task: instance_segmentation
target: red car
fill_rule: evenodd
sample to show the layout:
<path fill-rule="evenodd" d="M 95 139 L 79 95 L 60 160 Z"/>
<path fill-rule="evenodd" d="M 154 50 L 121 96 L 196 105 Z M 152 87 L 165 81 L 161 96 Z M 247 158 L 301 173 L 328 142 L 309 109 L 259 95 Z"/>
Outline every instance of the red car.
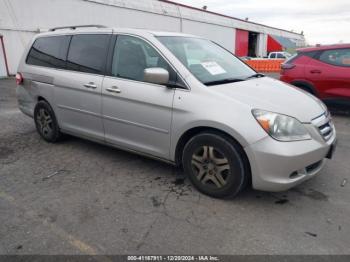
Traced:
<path fill-rule="evenodd" d="M 280 80 L 289 83 L 309 92 L 328 103 L 329 104 L 337 104 L 350 106 L 350 44 L 340 44 L 336 45 L 332 45 L 309 48 L 298 49 L 297 54 L 286 61 L 282 66 L 281 75 Z"/>

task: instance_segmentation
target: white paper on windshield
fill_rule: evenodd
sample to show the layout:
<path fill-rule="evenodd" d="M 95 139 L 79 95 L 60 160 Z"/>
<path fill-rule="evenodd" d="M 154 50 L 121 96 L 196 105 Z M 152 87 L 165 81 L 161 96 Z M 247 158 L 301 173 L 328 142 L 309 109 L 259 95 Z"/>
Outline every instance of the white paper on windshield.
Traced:
<path fill-rule="evenodd" d="M 226 73 L 226 72 L 217 62 L 213 61 L 209 62 L 202 62 L 201 65 L 212 75 L 217 75 Z"/>

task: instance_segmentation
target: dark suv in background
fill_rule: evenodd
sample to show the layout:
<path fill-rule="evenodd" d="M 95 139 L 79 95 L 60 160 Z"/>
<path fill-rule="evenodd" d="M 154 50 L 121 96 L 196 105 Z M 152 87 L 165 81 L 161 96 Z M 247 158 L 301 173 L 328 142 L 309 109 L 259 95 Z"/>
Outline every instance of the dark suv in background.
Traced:
<path fill-rule="evenodd" d="M 336 45 L 332 45 L 309 48 L 305 48 L 297 50 L 297 54 L 285 62 L 282 66 L 281 76 L 280 80 L 296 86 L 309 92 L 323 100 L 329 104 L 344 105 L 348 107 L 350 104 L 350 44 L 340 44 Z"/>

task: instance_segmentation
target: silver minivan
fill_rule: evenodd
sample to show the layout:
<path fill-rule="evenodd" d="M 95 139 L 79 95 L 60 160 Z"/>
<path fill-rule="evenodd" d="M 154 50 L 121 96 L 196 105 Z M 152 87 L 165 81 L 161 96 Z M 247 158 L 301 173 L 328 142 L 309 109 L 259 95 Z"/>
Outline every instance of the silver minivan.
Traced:
<path fill-rule="evenodd" d="M 200 37 L 183 34 L 130 29 L 115 29 L 98 26 L 75 26 L 64 28 L 55 28 L 34 38 L 21 59 L 16 77 L 19 107 L 22 112 L 33 118 L 38 132 L 45 141 L 57 142 L 63 133 L 81 137 L 172 163 L 182 168 L 195 187 L 201 192 L 214 197 L 234 196 L 250 183 L 254 189 L 268 191 L 281 191 L 286 190 L 316 175 L 323 167 L 327 158 L 331 158 L 336 145 L 336 133 L 328 110 L 320 100 L 294 87 L 258 73 L 228 51 L 211 41 Z"/>

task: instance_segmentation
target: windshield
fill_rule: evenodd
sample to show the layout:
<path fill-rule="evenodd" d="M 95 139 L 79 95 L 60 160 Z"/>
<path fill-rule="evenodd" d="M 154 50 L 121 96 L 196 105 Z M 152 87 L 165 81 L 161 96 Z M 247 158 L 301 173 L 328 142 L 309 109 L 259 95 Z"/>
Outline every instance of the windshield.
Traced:
<path fill-rule="evenodd" d="M 228 51 L 216 44 L 208 40 L 191 37 L 169 36 L 157 37 L 182 63 L 199 81 L 206 85 L 222 84 L 232 82 L 246 80 L 257 73 Z"/>

